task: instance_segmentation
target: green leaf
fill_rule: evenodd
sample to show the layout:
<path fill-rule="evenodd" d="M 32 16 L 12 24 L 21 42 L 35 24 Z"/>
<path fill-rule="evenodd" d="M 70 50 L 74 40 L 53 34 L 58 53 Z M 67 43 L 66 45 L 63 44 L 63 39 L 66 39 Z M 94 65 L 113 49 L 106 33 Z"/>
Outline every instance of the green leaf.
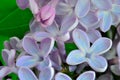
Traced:
<path fill-rule="evenodd" d="M 30 10 L 29 9 L 23 10 L 19 9 L 16 3 L 16 0 L 1 0 L 0 3 L 0 33 L 1 35 L 10 36 L 10 37 L 13 36 L 17 36 L 21 38 L 22 38 L 29 29 L 29 23 L 31 19 L 33 16 Z"/>

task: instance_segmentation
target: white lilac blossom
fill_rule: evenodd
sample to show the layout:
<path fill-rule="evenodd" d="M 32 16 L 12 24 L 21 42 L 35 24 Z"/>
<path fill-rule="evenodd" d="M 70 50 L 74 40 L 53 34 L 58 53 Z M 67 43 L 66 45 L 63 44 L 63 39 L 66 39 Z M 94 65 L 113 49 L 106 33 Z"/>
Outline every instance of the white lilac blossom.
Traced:
<path fill-rule="evenodd" d="M 25 67 L 29 67 L 29 68 L 37 66 L 39 69 L 40 71 L 42 67 L 43 68 L 44 68 L 48 66 L 51 66 L 51 63 L 48 57 L 48 56 L 52 49 L 54 45 L 53 39 L 47 38 L 43 40 L 39 43 L 36 42 L 38 41 L 35 41 L 32 37 L 28 36 L 26 36 L 23 38 L 22 45 L 24 49 L 29 55 L 24 55 L 17 59 L 16 65 L 18 66 Z"/>
<path fill-rule="evenodd" d="M 91 0 L 92 2 L 98 10 L 97 13 L 98 14 L 98 18 L 101 19 L 100 28 L 103 32 L 105 32 L 109 30 L 111 26 L 111 25 L 115 25 L 118 24 L 120 13 L 120 4 L 116 4 L 119 2 L 115 3 L 117 2 L 113 0 L 104 0 L 106 1 L 102 0 Z"/>
<path fill-rule="evenodd" d="M 2 51 L 2 55 L 4 62 L 5 60 L 6 66 L 1 66 L 0 73 L 0 80 L 6 76 L 11 73 L 17 73 L 18 69 L 15 64 L 16 52 L 14 49 L 8 50 L 9 49 L 5 49 Z"/>
<path fill-rule="evenodd" d="M 93 71 L 87 71 L 83 73 L 78 76 L 76 80 L 95 80 L 95 72 Z M 69 76 L 63 73 L 60 72 L 55 75 L 55 80 L 72 80 Z"/>
<path fill-rule="evenodd" d="M 107 68 L 108 64 L 106 59 L 104 57 L 100 56 L 102 54 L 106 52 L 110 49 L 112 45 L 112 41 L 110 39 L 106 38 L 100 38 L 95 41 L 91 47 L 90 46 L 90 42 L 88 37 L 86 33 L 83 31 L 79 29 L 75 29 L 73 32 L 73 39 L 75 43 L 79 49 L 80 50 L 75 50 L 71 51 L 67 57 L 66 62 L 71 65 L 76 65 L 86 62 L 96 71 L 100 72 L 104 72 Z"/>

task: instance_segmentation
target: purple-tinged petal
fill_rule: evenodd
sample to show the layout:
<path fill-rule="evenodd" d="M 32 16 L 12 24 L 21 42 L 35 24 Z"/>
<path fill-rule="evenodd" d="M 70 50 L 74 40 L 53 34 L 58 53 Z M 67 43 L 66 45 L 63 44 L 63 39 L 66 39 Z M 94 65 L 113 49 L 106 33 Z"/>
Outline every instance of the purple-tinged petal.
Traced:
<path fill-rule="evenodd" d="M 33 55 L 38 55 L 39 52 L 40 54 L 39 46 L 38 46 L 36 41 L 31 37 L 27 36 L 26 36 L 23 38 L 22 45 L 25 51 L 29 54 L 35 56 Z"/>
<path fill-rule="evenodd" d="M 117 15 L 120 16 L 120 5 L 113 4 L 112 7 L 112 12 Z"/>
<path fill-rule="evenodd" d="M 119 65 L 112 65 L 110 68 L 112 72 L 116 75 L 120 76 L 120 71 L 119 67 L 120 67 Z"/>
<path fill-rule="evenodd" d="M 93 71 L 87 71 L 83 73 L 75 80 L 95 80 L 95 72 Z"/>
<path fill-rule="evenodd" d="M 38 63 L 38 58 L 31 56 L 23 56 L 18 59 L 17 60 L 16 65 L 22 67 L 31 67 L 29 68 L 36 66 Z"/>
<path fill-rule="evenodd" d="M 11 37 L 13 38 L 10 38 L 10 44 L 13 49 L 19 50 L 17 46 L 17 44 L 20 42 L 19 38 L 15 37 Z"/>
<path fill-rule="evenodd" d="M 18 7 L 24 10 L 24 9 L 28 8 L 29 4 L 29 0 L 16 0 Z"/>
<path fill-rule="evenodd" d="M 61 33 L 63 33 L 63 34 L 73 30 L 76 26 L 77 28 L 78 22 L 78 18 L 73 14 L 66 16 L 63 20 L 61 24 L 61 28 L 60 29 Z"/>
<path fill-rule="evenodd" d="M 119 16 L 117 15 L 112 14 L 112 25 L 115 25 L 119 24 Z M 115 26 L 115 27 L 116 27 L 117 26 Z"/>
<path fill-rule="evenodd" d="M 52 38 L 45 38 L 47 39 L 43 39 L 41 42 L 39 48 L 40 46 L 40 50 L 41 50 L 39 55 L 43 57 L 47 57 L 49 53 L 50 53 L 54 46 L 54 39 Z"/>
<path fill-rule="evenodd" d="M 92 53 L 94 55 L 100 55 L 106 52 L 112 47 L 112 43 L 111 39 L 103 37 L 102 37 L 98 39 L 93 43 L 93 44 L 90 49 L 90 53 Z"/>
<path fill-rule="evenodd" d="M 101 25 L 100 24 L 100 29 L 104 32 L 108 31 L 110 28 L 112 24 L 112 20 L 113 22 L 112 18 L 112 14 L 109 12 L 104 12 Z"/>
<path fill-rule="evenodd" d="M 72 80 L 69 76 L 63 73 L 60 72 L 55 75 L 55 80 Z"/>
<path fill-rule="evenodd" d="M 120 37 L 120 24 L 117 28 L 117 31 Z"/>
<path fill-rule="evenodd" d="M 46 31 L 50 33 L 50 35 L 55 36 L 57 35 L 59 31 L 59 27 L 57 23 L 55 21 L 51 26 L 47 27 L 46 26 Z"/>
<path fill-rule="evenodd" d="M 4 48 L 6 49 L 10 49 L 8 50 L 12 49 L 12 48 L 9 41 L 4 41 Z"/>
<path fill-rule="evenodd" d="M 100 76 L 97 80 L 114 80 L 112 74 L 106 73 L 108 74 L 104 74 Z"/>
<path fill-rule="evenodd" d="M 78 0 L 67 0 L 67 3 L 72 7 L 74 7 L 76 5 L 77 1 Z"/>
<path fill-rule="evenodd" d="M 91 42 L 94 43 L 98 38 L 102 37 L 101 33 L 97 30 L 89 30 L 88 29 L 87 34 Z"/>
<path fill-rule="evenodd" d="M 0 71 L 0 79 L 4 77 L 10 73 L 11 72 L 11 68 L 7 67 L 3 67 Z"/>
<path fill-rule="evenodd" d="M 10 54 L 9 50 L 5 49 L 3 49 L 2 52 L 2 57 L 4 61 L 6 64 L 7 66 L 8 64 L 8 62 L 9 52 Z"/>
<path fill-rule="evenodd" d="M 76 16 L 78 16 L 80 18 L 84 17 L 85 16 L 86 16 L 90 9 L 90 0 L 83 0 L 85 1 L 81 0 L 78 0 L 78 1 L 75 7 L 75 12 Z"/>
<path fill-rule="evenodd" d="M 70 39 L 70 33 L 68 32 L 63 35 L 60 35 L 60 37 L 56 37 L 58 38 L 56 39 L 64 42 Z"/>
<path fill-rule="evenodd" d="M 37 14 L 39 12 L 39 8 L 37 2 L 34 0 L 29 0 L 29 6 L 33 14 Z"/>
<path fill-rule="evenodd" d="M 120 0 L 113 0 L 114 3 L 118 5 L 120 5 Z"/>
<path fill-rule="evenodd" d="M 52 65 L 52 64 L 49 58 L 45 58 L 43 61 L 39 62 L 38 66 L 37 64 L 37 69 L 41 71 L 42 70 L 45 68 L 53 66 Z"/>
<path fill-rule="evenodd" d="M 120 59 L 120 41 L 117 46 L 117 54 Z"/>
<path fill-rule="evenodd" d="M 23 68 L 23 67 L 19 69 L 18 74 L 20 80 L 38 80 L 34 73 L 28 68 Z"/>
<path fill-rule="evenodd" d="M 72 34 L 73 40 L 77 46 L 82 52 L 86 52 L 86 50 L 88 50 L 90 46 L 89 38 L 88 38 L 87 34 L 83 31 L 79 29 L 75 29 Z"/>
<path fill-rule="evenodd" d="M 15 65 L 15 57 L 16 51 L 13 49 L 12 49 L 9 54 L 8 61 L 8 65 L 11 66 Z"/>
<path fill-rule="evenodd" d="M 69 66 L 69 70 L 70 72 L 74 72 L 77 68 L 77 66 Z"/>
<path fill-rule="evenodd" d="M 105 72 L 106 68 L 107 70 L 108 65 L 107 61 L 104 57 L 100 56 L 95 56 L 93 57 L 88 60 L 88 64 L 92 67 L 91 68 L 98 72 Z"/>
<path fill-rule="evenodd" d="M 66 61 L 67 63 L 68 64 L 73 65 L 77 65 L 82 63 L 86 61 L 85 56 L 86 55 L 79 50 L 74 50 L 72 51 L 71 51 L 67 57 Z"/>
<path fill-rule="evenodd" d="M 45 32 L 35 32 L 33 35 L 34 39 L 37 41 L 42 41 L 42 40 L 51 36 L 49 33 Z"/>
<path fill-rule="evenodd" d="M 95 6 L 101 10 L 108 10 L 112 8 L 112 0 L 92 0 L 92 2 Z"/>
<path fill-rule="evenodd" d="M 39 79 L 40 80 L 52 80 L 52 79 L 54 75 L 54 69 L 51 67 L 49 67 L 44 69 L 40 72 Z"/>
<path fill-rule="evenodd" d="M 96 12 L 94 12 L 90 11 L 87 15 L 79 20 L 80 24 L 87 29 L 87 30 L 92 29 L 94 28 L 95 30 L 98 26 L 99 20 L 96 14 Z"/>

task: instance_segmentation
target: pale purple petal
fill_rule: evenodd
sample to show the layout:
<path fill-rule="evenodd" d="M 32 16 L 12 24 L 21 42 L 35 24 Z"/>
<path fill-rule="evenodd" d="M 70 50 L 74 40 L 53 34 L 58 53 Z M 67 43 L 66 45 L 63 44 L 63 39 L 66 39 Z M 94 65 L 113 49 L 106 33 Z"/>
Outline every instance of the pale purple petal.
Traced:
<path fill-rule="evenodd" d="M 22 67 L 31 67 L 29 68 L 36 66 L 38 63 L 38 59 L 36 57 L 30 56 L 23 56 L 18 59 L 17 60 L 16 65 Z"/>
<path fill-rule="evenodd" d="M 101 33 L 97 30 L 90 30 L 86 32 L 88 33 L 87 34 L 91 42 L 94 43 L 98 38 L 102 37 Z"/>
<path fill-rule="evenodd" d="M 67 0 L 67 2 L 70 6 L 74 7 L 76 5 L 77 1 L 78 0 Z"/>
<path fill-rule="evenodd" d="M 48 27 L 46 27 L 46 31 L 50 33 L 50 35 L 55 36 L 57 35 L 59 31 L 59 27 L 57 23 L 55 21 L 53 24 Z"/>
<path fill-rule="evenodd" d="M 120 59 L 120 41 L 117 46 L 117 54 L 119 57 Z"/>
<path fill-rule="evenodd" d="M 64 42 L 70 39 L 70 33 L 68 32 L 63 35 L 60 35 L 60 37 L 56 37 L 58 38 L 56 39 Z"/>
<path fill-rule="evenodd" d="M 73 32 L 72 36 L 73 38 L 73 40 L 77 46 L 82 52 L 86 52 L 86 50 L 88 50 L 90 46 L 89 38 L 88 38 L 87 34 L 83 31 L 79 29 L 75 29 Z"/>
<path fill-rule="evenodd" d="M 34 73 L 32 72 L 33 71 L 28 68 L 23 68 L 23 67 L 19 69 L 18 74 L 20 80 L 38 80 Z"/>
<path fill-rule="evenodd" d="M 54 75 L 54 69 L 51 67 L 49 67 L 44 69 L 40 72 L 39 79 L 40 80 L 52 80 L 52 79 Z"/>
<path fill-rule="evenodd" d="M 11 68 L 7 67 L 3 67 L 0 71 L 0 79 L 4 77 L 10 73 L 11 72 Z"/>
<path fill-rule="evenodd" d="M 12 49 L 12 48 L 9 41 L 4 41 L 4 48 L 6 49 L 10 49 L 8 50 Z"/>
<path fill-rule="evenodd" d="M 77 68 L 77 66 L 69 66 L 69 70 L 70 72 L 74 72 Z"/>
<path fill-rule="evenodd" d="M 120 24 L 117 28 L 117 31 L 120 36 Z"/>
<path fill-rule="evenodd" d="M 93 29 L 94 27 L 94 29 L 98 27 L 99 20 L 96 14 L 96 12 L 94 12 L 90 11 L 87 15 L 79 20 L 80 24 L 87 29 Z"/>
<path fill-rule="evenodd" d="M 102 22 L 100 28 L 103 32 L 105 32 L 109 30 L 112 24 L 112 20 L 113 22 L 112 18 L 112 14 L 109 12 L 104 12 Z"/>
<path fill-rule="evenodd" d="M 78 19 L 74 14 L 70 14 L 72 15 L 69 15 L 64 18 L 63 19 L 62 24 L 61 22 L 61 27 L 60 30 L 62 34 L 63 32 L 63 34 L 73 30 L 76 26 L 77 28 L 78 23 Z"/>
<path fill-rule="evenodd" d="M 45 38 L 47 39 L 43 39 L 41 42 L 39 47 L 40 49 L 41 50 L 39 55 L 43 57 L 47 57 L 49 53 L 50 53 L 54 46 L 54 39 L 52 38 Z"/>
<path fill-rule="evenodd" d="M 8 64 L 8 62 L 9 52 L 10 54 L 9 50 L 5 49 L 3 49 L 2 52 L 2 57 L 4 61 L 6 64 L 7 66 Z"/>
<path fill-rule="evenodd" d="M 33 35 L 34 39 L 37 41 L 42 41 L 42 40 L 51 36 L 49 33 L 45 32 L 35 32 Z"/>
<path fill-rule="evenodd" d="M 27 36 L 26 35 L 23 39 L 22 44 L 23 47 L 26 52 L 29 52 L 27 53 L 34 56 L 35 55 L 39 55 L 37 54 L 41 52 L 40 51 L 36 41 L 31 37 Z"/>
<path fill-rule="evenodd" d="M 114 80 L 112 74 L 106 73 L 108 74 L 104 74 L 100 76 L 97 80 Z"/>
<path fill-rule="evenodd" d="M 75 7 L 75 12 L 76 16 L 78 16 L 80 18 L 86 16 L 90 9 L 90 0 L 83 0 L 85 1 L 81 0 L 78 0 L 78 1 Z"/>
<path fill-rule="evenodd" d="M 72 80 L 69 76 L 63 73 L 60 72 L 56 74 L 55 79 L 56 80 Z"/>
<path fill-rule="evenodd" d="M 10 38 L 10 44 L 12 48 L 18 50 L 17 44 L 20 42 L 19 38 L 15 37 L 11 37 L 13 38 Z"/>
<path fill-rule="evenodd" d="M 95 55 L 100 55 L 106 52 L 112 47 L 112 43 L 111 39 L 103 37 L 102 37 L 98 39 L 93 43 L 93 44 L 90 49 L 90 53 L 94 54 Z"/>
<path fill-rule="evenodd" d="M 29 6 L 33 14 L 37 14 L 39 12 L 39 8 L 37 2 L 34 0 L 29 0 Z"/>
<path fill-rule="evenodd" d="M 120 71 L 119 67 L 120 67 L 119 65 L 112 65 L 110 68 L 112 72 L 116 75 L 120 76 Z"/>
<path fill-rule="evenodd" d="M 88 64 L 92 67 L 91 68 L 98 72 L 105 72 L 106 68 L 107 70 L 108 65 L 107 61 L 104 57 L 100 56 L 95 56 L 93 57 L 88 60 Z"/>
<path fill-rule="evenodd" d="M 113 4 L 112 7 L 112 12 L 117 15 L 119 16 L 120 14 L 120 5 Z"/>
<path fill-rule="evenodd" d="M 112 0 L 92 0 L 92 2 L 95 6 L 101 10 L 108 10 L 112 8 Z"/>
<path fill-rule="evenodd" d="M 16 51 L 13 49 L 12 49 L 9 54 L 8 61 L 8 65 L 11 66 L 15 65 L 15 59 Z"/>
<path fill-rule="evenodd" d="M 16 0 L 17 4 L 19 8 L 24 9 L 28 8 L 29 4 L 29 0 Z"/>
<path fill-rule="evenodd" d="M 120 0 L 113 0 L 115 4 L 120 5 Z"/>
<path fill-rule="evenodd" d="M 39 62 L 38 66 L 37 64 L 37 69 L 41 71 L 42 70 L 45 68 L 53 66 L 52 65 L 52 64 L 49 58 L 45 58 L 43 61 Z"/>
<path fill-rule="evenodd" d="M 86 61 L 85 56 L 86 55 L 79 50 L 74 50 L 72 51 L 71 51 L 67 57 L 66 62 L 68 63 L 66 64 L 73 65 L 77 65 L 82 63 Z"/>
<path fill-rule="evenodd" d="M 95 72 L 93 71 L 87 71 L 83 73 L 75 80 L 95 80 Z"/>

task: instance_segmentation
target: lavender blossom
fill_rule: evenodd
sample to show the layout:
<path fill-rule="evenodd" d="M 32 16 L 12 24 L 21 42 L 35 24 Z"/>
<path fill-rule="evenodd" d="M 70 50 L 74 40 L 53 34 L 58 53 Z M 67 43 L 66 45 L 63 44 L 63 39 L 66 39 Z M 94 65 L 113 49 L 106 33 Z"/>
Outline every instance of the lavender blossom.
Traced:
<path fill-rule="evenodd" d="M 74 50 L 70 52 L 66 60 L 67 63 L 71 65 L 76 65 L 86 62 L 96 71 L 100 72 L 104 72 L 107 68 L 108 65 L 106 59 L 104 57 L 100 56 L 102 54 L 106 52 L 110 49 L 112 45 L 112 41 L 110 39 L 106 38 L 100 38 L 95 41 L 91 47 L 90 46 L 89 38 L 88 38 L 87 34 L 83 31 L 79 29 L 75 29 L 73 32 L 73 39 L 76 45 L 78 46 L 79 50 Z"/>

